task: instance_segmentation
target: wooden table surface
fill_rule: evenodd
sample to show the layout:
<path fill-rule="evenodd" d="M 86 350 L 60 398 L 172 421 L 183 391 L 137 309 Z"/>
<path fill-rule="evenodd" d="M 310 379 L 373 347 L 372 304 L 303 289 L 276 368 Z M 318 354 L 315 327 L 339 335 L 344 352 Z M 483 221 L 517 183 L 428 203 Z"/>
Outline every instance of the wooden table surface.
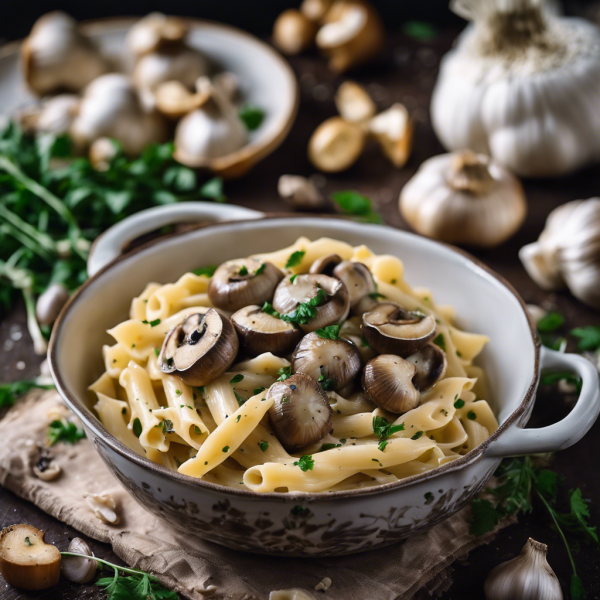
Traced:
<path fill-rule="evenodd" d="M 382 109 L 400 100 L 408 107 L 417 125 L 413 153 L 407 166 L 399 171 L 382 158 L 377 147 L 370 145 L 357 164 L 346 173 L 316 177 L 326 193 L 353 188 L 370 197 L 389 225 L 403 229 L 408 229 L 398 212 L 397 203 L 399 191 L 423 160 L 443 151 L 429 125 L 428 108 L 440 58 L 450 46 L 457 32 L 448 30 L 427 41 L 412 39 L 401 33 L 390 36 L 385 53 L 380 62 L 354 74 L 355 79 L 365 85 Z M 333 95 L 342 78 L 330 74 L 321 58 L 311 55 L 291 59 L 300 83 L 301 93 L 300 112 L 292 132 L 278 151 L 259 165 L 244 179 L 225 184 L 229 202 L 266 211 L 286 211 L 286 206 L 277 198 L 277 178 L 283 173 L 313 175 L 314 171 L 306 157 L 307 142 L 314 128 L 326 118 L 335 114 Z M 552 307 L 564 314 L 569 328 L 592 324 L 600 325 L 599 313 L 583 305 L 567 293 L 545 294 L 527 276 L 518 259 L 518 248 L 538 237 L 549 211 L 567 201 L 600 194 L 600 168 L 594 167 L 567 178 L 524 182 L 530 206 L 528 216 L 522 229 L 507 243 L 493 250 L 472 252 L 509 280 L 527 302 Z M 520 518 L 519 523 L 502 531 L 490 545 L 474 550 L 466 560 L 454 565 L 453 586 L 443 597 L 448 600 L 483 599 L 483 580 L 492 567 L 518 553 L 529 536 L 548 544 L 550 563 L 567 591 L 570 570 L 565 550 L 541 508 L 537 506 L 534 513 Z M 581 487 L 585 497 L 592 499 L 591 512 L 593 521 L 600 524 L 600 479 L 594 458 L 600 441 L 600 425 L 596 424 L 582 442 L 556 456 L 552 466 L 565 476 L 568 488 Z M 23 307 L 16 306 L 12 314 L 0 324 L 0 382 L 36 375 L 40 359 L 34 356 L 26 330 Z M 76 532 L 5 490 L 0 489 L 0 526 L 23 522 L 30 523 L 47 532 L 47 538 L 64 550 Z M 63 600 L 97 599 L 105 597 L 97 588 L 61 583 L 56 589 L 37 593 L 23 593 L 7 587 L 1 582 L 0 599 L 5 600 L 40 598 Z M 564 398 L 554 389 L 541 389 L 531 423 L 534 427 L 547 425 L 563 417 L 568 411 Z M 600 563 L 597 550 L 583 549 L 576 557 L 579 573 L 591 598 L 600 598 Z M 115 558 L 107 545 L 91 541 L 90 545 L 98 556 Z M 326 596 L 337 600 L 334 586 Z M 574 350 L 572 339 L 568 350 Z"/>

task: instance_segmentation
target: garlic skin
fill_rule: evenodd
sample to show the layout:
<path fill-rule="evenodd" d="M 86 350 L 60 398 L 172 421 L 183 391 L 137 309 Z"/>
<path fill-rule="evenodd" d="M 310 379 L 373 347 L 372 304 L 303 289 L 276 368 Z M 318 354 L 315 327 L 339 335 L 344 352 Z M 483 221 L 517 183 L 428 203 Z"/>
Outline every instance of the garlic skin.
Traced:
<path fill-rule="evenodd" d="M 587 200 L 578 200 L 567 203 L 553 210 L 548 217 L 545 227 L 537 241 L 521 248 L 519 256 L 530 277 L 542 288 L 548 290 L 559 290 L 567 286 L 573 295 L 583 302 L 600 310 L 600 198 L 592 198 Z"/>
<path fill-rule="evenodd" d="M 451 7 L 456 13 L 474 22 L 459 37 L 455 47 L 443 57 L 431 104 L 432 125 L 440 141 L 449 150 L 468 148 L 491 156 L 518 175 L 530 177 L 556 176 L 571 172 L 600 157 L 600 111 L 596 110 L 600 102 L 600 29 L 584 19 L 564 17 L 549 10 L 538 0 L 528 0 L 476 2 L 472 0 L 454 0 Z"/>
<path fill-rule="evenodd" d="M 530 538 L 517 557 L 495 567 L 489 574 L 484 585 L 485 600 L 564 600 L 560 584 L 557 577 L 546 560 L 547 546 Z"/>
<path fill-rule="evenodd" d="M 28 36 L 24 41 L 21 49 L 22 63 L 25 79 L 29 87 L 40 96 L 60 90 L 78 92 L 94 79 L 109 70 L 108 64 L 91 41 L 79 33 L 76 21 L 62 11 L 54 11 L 44 15 L 37 20 Z"/>
<path fill-rule="evenodd" d="M 81 584 L 90 582 L 95 576 L 98 563 L 94 560 L 78 557 L 72 557 L 64 556 L 61 561 L 61 576 L 72 582 Z M 93 556 L 88 544 L 81 538 L 75 536 L 68 546 L 68 552 Z"/>
<path fill-rule="evenodd" d="M 500 244 L 517 231 L 525 219 L 527 208 L 524 192 L 520 183 L 507 169 L 485 156 L 464 151 L 458 153 L 444 154 L 429 159 L 423 163 L 417 172 L 401 191 L 399 205 L 402 216 L 418 233 L 450 243 L 490 247 Z"/>

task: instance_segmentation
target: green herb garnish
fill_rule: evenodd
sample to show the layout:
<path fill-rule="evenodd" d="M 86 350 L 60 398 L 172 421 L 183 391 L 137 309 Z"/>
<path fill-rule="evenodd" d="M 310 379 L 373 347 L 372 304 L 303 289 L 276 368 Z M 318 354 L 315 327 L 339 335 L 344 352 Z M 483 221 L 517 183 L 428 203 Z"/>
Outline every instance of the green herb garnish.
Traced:
<path fill-rule="evenodd" d="M 600 326 L 595 326 L 592 325 L 574 329 L 569 333 L 579 339 L 578 344 L 578 349 L 581 351 L 600 351 Z"/>
<path fill-rule="evenodd" d="M 240 276 L 244 276 L 248 274 L 248 270 L 246 266 L 244 265 L 239 269 L 238 273 Z"/>
<path fill-rule="evenodd" d="M 318 329 L 315 332 L 319 337 L 327 339 L 335 340 L 339 339 L 340 325 L 330 325 L 324 328 Z"/>
<path fill-rule="evenodd" d="M 263 121 L 265 116 L 265 111 L 258 106 L 246 103 L 239 110 L 239 116 L 248 131 L 254 131 L 259 128 Z"/>
<path fill-rule="evenodd" d="M 383 223 L 383 219 L 378 213 L 373 210 L 371 200 L 367 197 L 355 191 L 339 191 L 331 194 L 331 198 L 340 208 L 343 214 L 354 216 L 360 221 L 368 223 L 374 223 L 379 224 Z"/>
<path fill-rule="evenodd" d="M 379 450 L 383 452 L 387 445 L 388 438 L 397 432 L 405 430 L 404 423 L 394 425 L 390 423 L 385 417 L 375 416 L 372 423 L 374 432 L 380 441 L 378 446 Z"/>
<path fill-rule="evenodd" d="M 302 471 L 305 472 L 309 470 L 313 470 L 314 464 L 314 460 L 312 459 L 312 455 L 304 455 L 297 461 L 292 464 L 295 466 L 299 466 Z"/>
<path fill-rule="evenodd" d="M 242 374 L 237 374 L 230 380 L 230 384 L 236 384 L 240 382 L 244 379 L 244 375 Z"/>
<path fill-rule="evenodd" d="M 285 266 L 286 270 L 287 269 L 294 267 L 300 264 L 306 252 L 304 250 L 300 250 L 294 252 L 289 256 Z"/>
<path fill-rule="evenodd" d="M 74 444 L 86 437 L 85 432 L 83 429 L 77 427 L 73 422 L 67 421 L 66 423 L 60 420 L 55 420 L 50 423 L 48 431 L 48 440 L 51 447 L 60 441 L 70 444 Z"/>
<path fill-rule="evenodd" d="M 259 446 L 261 451 L 265 453 L 269 446 L 268 442 L 262 441 L 258 443 Z"/>
<path fill-rule="evenodd" d="M 254 272 L 255 275 L 259 275 L 260 274 L 264 271 L 266 267 L 266 263 L 262 263 Z"/>
<path fill-rule="evenodd" d="M 149 324 L 152 328 L 160 324 L 161 323 L 161 319 L 156 319 L 152 321 L 142 320 L 141 322 L 144 324 Z"/>
<path fill-rule="evenodd" d="M 192 273 L 198 276 L 205 276 L 209 278 L 213 276 L 218 266 L 214 265 L 210 265 L 208 266 L 199 268 L 192 271 Z"/>
<path fill-rule="evenodd" d="M 544 333 L 554 332 L 558 329 L 564 324 L 565 320 L 561 314 L 557 312 L 547 312 L 537 323 L 537 328 L 539 332 Z"/>
<path fill-rule="evenodd" d="M 417 431 L 411 438 L 411 440 L 417 440 L 422 436 L 424 432 L 422 431 Z"/>
<path fill-rule="evenodd" d="M 559 371 L 543 370 L 541 374 L 540 383 L 543 385 L 554 385 L 561 381 L 563 381 L 576 387 L 577 394 L 581 392 L 582 384 L 582 379 L 570 372 L 563 372 Z"/>
<path fill-rule="evenodd" d="M 323 443 L 319 451 L 321 452 L 329 450 L 340 447 L 343 445 L 340 443 L 336 444 L 332 443 L 325 443 L 324 445 Z"/>
<path fill-rule="evenodd" d="M 143 430 L 143 428 L 140 419 L 136 417 L 133 422 L 132 427 L 133 432 L 135 436 L 139 438 Z"/>
<path fill-rule="evenodd" d="M 287 379 L 292 376 L 291 370 L 291 366 L 284 366 L 279 369 L 277 373 L 278 377 L 277 377 L 276 381 L 283 381 Z"/>
<path fill-rule="evenodd" d="M 444 335 L 440 333 L 434 338 L 433 343 L 435 344 L 445 352 L 446 350 L 446 344 L 445 340 Z"/>
<path fill-rule="evenodd" d="M 299 324 L 305 324 L 315 317 L 317 312 L 316 308 L 324 302 L 327 298 L 327 294 L 324 289 L 319 288 L 316 295 L 314 297 L 303 303 L 299 303 L 294 311 L 286 314 L 279 315 L 279 318 L 287 322 Z"/>
<path fill-rule="evenodd" d="M 0 384 L 0 408 L 12 406 L 17 398 L 32 389 L 54 389 L 54 385 L 39 384 L 32 380 L 24 380 L 16 382 Z"/>

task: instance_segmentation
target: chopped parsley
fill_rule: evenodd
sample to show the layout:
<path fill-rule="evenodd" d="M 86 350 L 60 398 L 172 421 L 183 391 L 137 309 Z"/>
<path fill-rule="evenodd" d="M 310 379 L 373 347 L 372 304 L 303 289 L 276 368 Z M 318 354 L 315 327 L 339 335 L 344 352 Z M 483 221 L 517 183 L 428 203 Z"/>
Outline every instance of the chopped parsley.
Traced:
<path fill-rule="evenodd" d="M 467 418 L 470 420 L 475 420 L 477 416 L 475 412 L 471 410 L 467 414 Z"/>
<path fill-rule="evenodd" d="M 261 310 L 266 313 L 276 318 L 280 318 L 280 314 L 274 309 L 271 303 L 267 302 L 265 302 Z"/>
<path fill-rule="evenodd" d="M 287 269 L 294 267 L 300 264 L 306 253 L 304 250 L 300 250 L 294 252 L 289 256 L 285 266 L 286 270 Z"/>
<path fill-rule="evenodd" d="M 260 440 L 262 441 L 258 443 L 259 447 L 262 452 L 266 452 L 266 449 L 267 451 L 269 445 L 268 442 Z"/>
<path fill-rule="evenodd" d="M 196 435 L 201 435 L 202 433 L 201 429 L 197 426 L 195 424 L 194 429 Z"/>
<path fill-rule="evenodd" d="M 241 406 L 248 400 L 242 396 L 234 389 L 233 391 L 239 406 Z"/>
<path fill-rule="evenodd" d="M 373 292 L 368 294 L 369 297 L 375 300 L 381 299 L 385 299 L 387 297 L 382 294 L 378 292 Z"/>
<path fill-rule="evenodd" d="M 156 357 L 158 357 L 160 353 L 160 349 L 158 348 L 154 348 L 154 352 Z"/>
<path fill-rule="evenodd" d="M 332 443 L 325 443 L 324 445 L 323 443 L 319 451 L 321 452 L 329 450 L 340 447 L 343 445 L 340 443 L 336 444 Z"/>
<path fill-rule="evenodd" d="M 381 468 L 382 467 L 383 467 L 382 463 L 377 459 L 376 458 L 372 458 L 373 463 L 374 462 L 377 462 Z"/>
<path fill-rule="evenodd" d="M 444 335 L 440 333 L 434 338 L 433 343 L 435 344 L 445 352 L 446 350 L 446 344 L 445 340 Z"/>
<path fill-rule="evenodd" d="M 240 374 L 237 374 L 230 380 L 230 384 L 236 384 L 240 382 L 244 379 L 244 375 Z"/>
<path fill-rule="evenodd" d="M 204 267 L 193 270 L 192 273 L 198 276 L 204 276 L 209 277 L 209 278 L 213 276 L 218 266 L 214 265 L 210 265 L 205 267 Z"/>
<path fill-rule="evenodd" d="M 286 395 L 282 397 L 281 404 L 285 404 L 290 402 L 290 397 Z"/>
<path fill-rule="evenodd" d="M 304 455 L 297 461 L 293 463 L 294 466 L 298 466 L 304 472 L 309 470 L 313 470 L 314 464 L 314 460 L 312 459 L 312 455 Z"/>
<path fill-rule="evenodd" d="M 324 390 L 329 390 L 333 384 L 332 380 L 329 378 L 325 378 L 325 376 L 323 372 L 323 369 L 321 369 L 319 379 L 317 380 L 321 385 Z"/>
<path fill-rule="evenodd" d="M 404 423 L 397 425 L 392 425 L 385 417 L 375 416 L 373 419 L 373 429 L 375 434 L 380 440 L 378 447 L 380 451 L 384 451 L 387 445 L 387 441 L 390 436 L 397 432 L 405 430 Z"/>
<path fill-rule="evenodd" d="M 264 271 L 266 267 L 266 263 L 262 263 L 254 272 L 255 275 L 259 275 L 260 274 Z"/>
<path fill-rule="evenodd" d="M 564 324 L 565 320 L 561 314 L 557 312 L 548 312 L 538 321 L 536 325 L 539 332 L 542 333 L 548 333 L 553 332 L 560 328 Z"/>
<path fill-rule="evenodd" d="M 463 400 L 459 398 L 454 402 L 454 406 L 456 409 L 460 409 L 464 407 L 465 403 L 464 400 Z"/>
<path fill-rule="evenodd" d="M 293 284 L 298 276 L 298 274 L 294 274 L 294 275 L 290 277 L 290 282 Z"/>
<path fill-rule="evenodd" d="M 411 440 L 417 440 L 422 436 L 424 432 L 422 431 L 417 431 L 411 438 Z"/>
<path fill-rule="evenodd" d="M 316 295 L 305 302 L 298 304 L 294 311 L 289 313 L 280 315 L 280 319 L 287 322 L 301 324 L 305 324 L 314 319 L 317 313 L 317 307 L 323 303 L 327 298 L 327 292 L 321 288 L 319 288 Z"/>
<path fill-rule="evenodd" d="M 139 438 L 143 430 L 140 419 L 136 417 L 133 422 L 132 428 L 133 430 L 134 435 Z"/>
<path fill-rule="evenodd" d="M 370 346 L 364 335 L 362 335 L 361 338 L 361 347 L 370 348 Z"/>
<path fill-rule="evenodd" d="M 174 431 L 173 427 L 173 423 L 172 421 L 168 419 L 164 419 L 157 427 L 161 427 L 164 434 L 172 433 Z"/>
<path fill-rule="evenodd" d="M 25 542 L 26 542 L 28 546 L 33 546 L 33 543 L 31 542 L 29 537 L 25 537 Z"/>
<path fill-rule="evenodd" d="M 326 327 L 318 329 L 315 332 L 318 336 L 325 339 L 338 340 L 339 338 L 340 325 L 330 325 Z"/>
<path fill-rule="evenodd" d="M 65 443 L 74 444 L 86 437 L 85 431 L 83 429 L 79 428 L 72 422 L 68 421 L 66 423 L 60 420 L 53 420 L 50 424 L 48 431 L 48 440 L 51 447 L 60 441 Z"/>
<path fill-rule="evenodd" d="M 238 114 L 240 119 L 244 124 L 248 131 L 255 131 L 262 123 L 265 116 L 265 112 L 262 108 L 246 102 L 239 110 Z"/>
<path fill-rule="evenodd" d="M 238 273 L 240 276 L 244 276 L 248 274 L 248 270 L 246 266 L 244 265 L 239 269 Z"/>
<path fill-rule="evenodd" d="M 253 389 L 253 395 L 255 395 L 259 394 L 265 390 L 267 388 L 263 387 L 258 387 Z"/>
<path fill-rule="evenodd" d="M 181 390 L 175 390 L 176 395 L 178 395 L 178 396 L 182 394 Z"/>
<path fill-rule="evenodd" d="M 235 422 L 238 423 L 239 423 L 240 419 L 241 419 L 241 415 L 238 415 L 236 418 Z"/>
<path fill-rule="evenodd" d="M 151 326 L 149 327 L 154 327 L 160 324 L 161 323 L 161 319 L 156 319 L 152 321 L 142 320 L 141 322 L 144 324 L 148 324 Z"/>
<path fill-rule="evenodd" d="M 230 448 L 229 446 L 224 446 L 222 450 L 222 452 L 226 453 L 229 452 Z"/>
<path fill-rule="evenodd" d="M 283 381 L 291 377 L 291 366 L 284 366 L 279 369 L 277 373 L 278 377 L 276 381 Z M 265 389 L 264 387 L 263 390 Z"/>

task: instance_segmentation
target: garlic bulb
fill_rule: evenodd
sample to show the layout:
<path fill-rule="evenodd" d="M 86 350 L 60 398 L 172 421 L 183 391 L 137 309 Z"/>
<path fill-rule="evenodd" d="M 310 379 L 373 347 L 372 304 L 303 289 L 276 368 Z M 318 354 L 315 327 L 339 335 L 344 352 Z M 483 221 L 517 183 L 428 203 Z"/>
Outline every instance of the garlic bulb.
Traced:
<path fill-rule="evenodd" d="M 81 584 L 90 582 L 94 578 L 97 568 L 97 563 L 95 560 L 78 557 L 72 557 L 64 556 L 61 561 L 61 575 L 69 581 Z M 88 544 L 81 538 L 75 537 L 70 543 L 68 547 L 68 552 L 93 556 Z"/>
<path fill-rule="evenodd" d="M 509 561 L 500 564 L 489 573 L 484 585 L 484 589 L 486 600 L 562 600 L 563 596 L 560 585 L 557 577 L 546 560 L 547 546 L 530 538 L 517 557 Z"/>
<path fill-rule="evenodd" d="M 24 40 L 21 51 L 24 76 L 29 87 L 40 96 L 62 89 L 74 92 L 78 92 L 95 78 L 108 71 L 108 65 L 92 42 L 78 32 L 76 21 L 63 12 L 55 11 L 42 16 L 35 23 L 28 37 Z"/>
<path fill-rule="evenodd" d="M 61 94 L 44 100 L 41 105 L 28 108 L 21 111 L 17 114 L 17 118 L 24 130 L 29 132 L 38 133 L 51 133 L 59 135 L 67 132 L 71 124 L 77 113 L 80 101 L 78 96 L 69 94 Z"/>
<path fill-rule="evenodd" d="M 503 167 L 486 156 L 465 151 L 457 153 L 439 155 L 424 162 L 413 177 L 403 188 L 400 195 L 400 211 L 405 220 L 419 233 L 445 242 L 467 244 L 488 247 L 498 245 L 516 232 L 525 219 L 527 207 L 523 189 L 519 181 Z"/>
<path fill-rule="evenodd" d="M 450 150 L 466 148 L 490 155 L 515 173 L 524 176 L 556 176 L 569 172 L 600 158 L 600 29 L 588 21 L 564 17 L 546 9 L 542 0 L 491 0 L 484 2 L 473 0 L 454 0 L 452 7 L 455 12 L 474 22 L 459 38 L 456 46 L 443 58 L 431 105 L 432 124 L 442 144 Z"/>
<path fill-rule="evenodd" d="M 211 84 L 208 78 L 201 78 L 197 83 L 198 92 L 202 93 L 208 90 L 211 96 L 210 100 L 200 108 L 188 114 L 178 123 L 175 133 L 175 157 L 179 162 L 192 167 L 208 166 L 210 161 L 228 155 L 242 148 L 247 142 L 247 132 L 234 107 L 220 90 Z"/>
<path fill-rule="evenodd" d="M 126 75 L 112 73 L 97 78 L 86 88 L 80 104 L 79 113 L 70 128 L 70 133 L 75 143 L 81 146 L 88 146 L 95 140 L 101 137 L 107 137 L 119 140 L 127 154 L 139 154 L 147 145 L 164 140 L 166 136 L 166 126 L 159 114 L 144 112 L 134 87 Z"/>
<path fill-rule="evenodd" d="M 571 201 L 553 210 L 548 217 L 545 227 L 538 240 L 521 248 L 519 256 L 528 273 L 536 283 L 546 290 L 558 290 L 567 286 L 574 296 L 590 306 L 600 309 L 600 197 L 586 200 Z"/>

